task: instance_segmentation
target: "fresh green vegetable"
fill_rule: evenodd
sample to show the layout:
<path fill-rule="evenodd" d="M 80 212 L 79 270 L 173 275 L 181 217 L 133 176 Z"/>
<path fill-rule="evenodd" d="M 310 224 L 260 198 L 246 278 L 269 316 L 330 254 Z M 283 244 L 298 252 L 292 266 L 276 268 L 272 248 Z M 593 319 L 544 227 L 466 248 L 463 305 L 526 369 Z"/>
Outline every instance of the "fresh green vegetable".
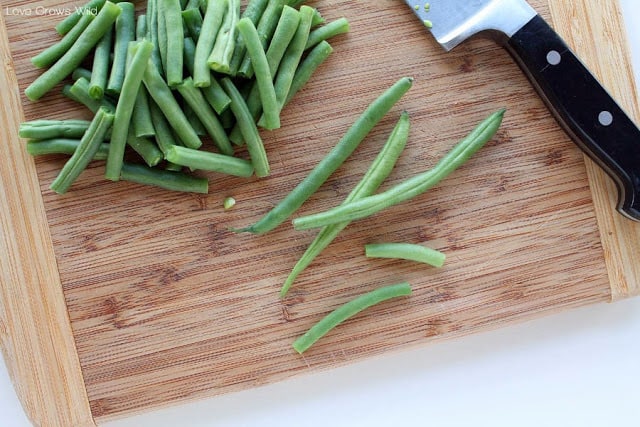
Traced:
<path fill-rule="evenodd" d="M 184 25 L 186 32 L 192 40 L 197 42 L 200 34 L 203 22 L 203 18 L 199 8 L 189 8 L 181 12 Z"/>
<path fill-rule="evenodd" d="M 293 97 L 310 79 L 312 75 L 316 70 L 330 55 L 333 51 L 333 49 L 327 41 L 322 41 L 309 51 L 298 67 L 295 73 L 285 101 L 285 106 Z"/>
<path fill-rule="evenodd" d="M 218 172 L 230 175 L 244 177 L 248 177 L 253 175 L 253 167 L 250 161 L 222 154 L 192 149 L 180 146 L 173 146 L 168 148 L 164 158 L 173 163 L 191 168 L 195 170 L 204 170 Z"/>
<path fill-rule="evenodd" d="M 58 42 L 50 46 L 31 59 L 32 62 L 36 67 L 43 68 L 50 66 L 63 56 L 71 47 L 90 23 L 91 23 L 96 16 L 91 13 L 84 13 L 75 26 Z"/>
<path fill-rule="evenodd" d="M 228 0 L 209 0 L 203 20 L 202 27 L 196 45 L 194 64 L 193 80 L 196 87 L 209 86 L 211 78 L 211 70 L 207 62 L 214 46 L 217 34 L 221 26 Z"/>
<path fill-rule="evenodd" d="M 19 127 L 19 136 L 23 138 L 38 140 L 61 138 L 73 139 L 82 137 L 90 125 L 90 121 L 77 119 L 61 120 L 56 120 L 40 119 L 21 123 Z"/>
<path fill-rule="evenodd" d="M 240 0 L 228 0 L 228 4 L 227 9 L 217 36 L 211 53 L 207 61 L 210 68 L 215 71 L 221 73 L 226 74 L 230 73 L 231 60 L 235 46 L 236 34 L 236 25 L 240 17 Z"/>
<path fill-rule="evenodd" d="M 183 45 L 184 35 L 181 8 L 179 0 L 163 0 L 158 3 L 159 7 L 158 12 L 158 19 L 164 20 L 164 26 L 166 34 L 166 61 L 165 74 L 168 85 L 173 87 L 181 83 L 183 79 Z"/>
<path fill-rule="evenodd" d="M 80 77 L 71 85 L 66 85 L 63 89 L 63 94 L 84 105 L 95 114 L 99 108 L 103 107 L 112 112 L 115 112 L 115 105 L 111 100 L 106 97 L 97 100 L 90 96 L 89 92 L 90 86 L 90 82 L 84 77 Z"/>
<path fill-rule="evenodd" d="M 365 245 L 365 253 L 367 257 L 376 258 L 394 258 L 414 261 L 428 264 L 435 267 L 442 267 L 446 257 L 444 253 L 421 245 L 406 243 L 378 243 L 376 244 L 369 244 Z"/>
<path fill-rule="evenodd" d="M 208 194 L 208 179 L 189 175 L 180 172 L 158 169 L 160 168 L 152 168 L 142 165 L 128 163 L 124 163 L 121 172 L 121 179 L 125 181 L 135 182 L 140 184 L 156 186 L 168 190 L 183 192 L 191 192 L 204 194 Z"/>
<path fill-rule="evenodd" d="M 249 18 L 255 26 L 257 26 L 261 16 L 267 6 L 269 0 L 250 0 L 240 18 Z M 246 53 L 246 47 L 242 38 L 239 34 L 236 34 L 235 46 L 230 65 L 229 73 L 232 77 L 236 75 Z"/>
<path fill-rule="evenodd" d="M 26 145 L 27 151 L 30 155 L 35 156 L 54 154 L 60 154 L 73 155 L 80 145 L 80 139 L 60 138 L 51 138 L 53 139 L 39 140 L 34 140 L 28 141 Z M 93 157 L 93 160 L 106 160 L 108 154 L 109 144 L 107 143 L 101 143 L 97 151 Z"/>
<path fill-rule="evenodd" d="M 210 86 L 200 87 L 202 93 L 207 101 L 217 114 L 221 114 L 229 107 L 231 100 L 225 92 L 217 79 L 214 75 L 211 75 Z M 195 56 L 195 52 L 196 46 L 194 42 L 191 38 L 188 37 L 184 39 L 184 54 L 186 67 L 191 75 L 193 75 L 193 67 Z"/>
<path fill-rule="evenodd" d="M 412 177 L 384 192 L 357 200 L 334 208 L 327 211 L 297 218 L 293 222 L 294 228 L 299 230 L 323 226 L 344 221 L 351 221 L 369 216 L 384 209 L 415 197 L 433 187 L 464 163 L 478 150 L 491 139 L 500 126 L 505 110 L 499 110 L 485 119 L 465 138 L 460 142 L 439 161 L 434 168 Z"/>
<path fill-rule="evenodd" d="M 89 96 L 95 100 L 99 100 L 103 97 L 108 81 L 109 69 L 113 35 L 113 29 L 109 29 L 102 37 L 95 48 L 88 90 Z"/>
<path fill-rule="evenodd" d="M 144 137 L 139 137 L 135 135 L 135 131 L 133 126 L 130 126 L 128 131 L 126 143 L 136 151 L 149 167 L 157 166 L 164 158 L 163 152 L 158 147 L 155 142 L 148 138 Z"/>
<path fill-rule="evenodd" d="M 234 205 L 235 207 L 236 201 L 233 197 L 226 197 L 223 202 L 223 208 L 226 210 L 233 208 Z"/>
<path fill-rule="evenodd" d="M 56 31 L 61 35 L 68 33 L 81 19 L 83 15 L 88 14 L 93 14 L 93 11 L 101 9 L 104 5 L 106 0 L 90 0 L 89 2 L 82 6 L 77 9 L 75 13 L 69 15 L 62 21 L 55 26 Z M 117 4 L 117 0 L 112 2 Z"/>
<path fill-rule="evenodd" d="M 116 95 L 120 94 L 125 76 L 127 54 L 129 43 L 135 40 L 135 29 L 136 25 L 134 15 L 135 11 L 133 2 L 122 2 L 117 5 L 122 10 L 115 23 L 113 54 L 113 60 L 106 89 L 106 92 L 112 95 Z"/>
<path fill-rule="evenodd" d="M 313 326 L 303 335 L 294 341 L 293 347 L 298 353 L 302 354 L 318 340 L 338 325 L 369 307 L 391 299 L 403 296 L 409 296 L 412 291 L 408 283 L 404 282 L 398 284 L 382 287 L 362 295 L 346 303 L 330 313 Z"/>
<path fill-rule="evenodd" d="M 317 28 L 310 32 L 305 49 L 310 49 L 322 41 L 341 34 L 349 32 L 350 28 L 349 21 L 343 17 Z"/>

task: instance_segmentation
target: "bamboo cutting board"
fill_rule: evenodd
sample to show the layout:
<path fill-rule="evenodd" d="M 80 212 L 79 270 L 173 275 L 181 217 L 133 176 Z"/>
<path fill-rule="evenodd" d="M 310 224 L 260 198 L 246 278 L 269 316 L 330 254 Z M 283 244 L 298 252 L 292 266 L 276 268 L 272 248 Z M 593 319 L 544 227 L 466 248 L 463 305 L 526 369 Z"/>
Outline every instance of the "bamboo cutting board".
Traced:
<path fill-rule="evenodd" d="M 0 161 L 1 286 L 0 335 L 4 357 L 25 410 L 35 425 L 83 426 L 165 405 L 241 390 L 316 370 L 332 368 L 383 353 L 451 338 L 588 304 L 607 302 L 640 293 L 638 264 L 640 227 L 612 212 L 615 194 L 611 182 L 568 140 L 509 56 L 492 42 L 476 39 L 445 55 L 400 1 L 319 0 L 312 3 L 329 21 L 345 15 L 351 23 L 351 33 L 333 39 L 334 53 L 282 114 L 283 129 L 263 134 L 274 174 L 266 179 L 239 179 L 210 174 L 210 195 L 197 196 L 102 180 L 103 164 L 92 164 L 66 196 L 56 196 L 47 188 L 64 161 L 63 157 L 29 158 L 16 131 L 22 119 L 88 117 L 86 113 L 55 92 L 36 103 L 28 102 L 22 92 L 37 74 L 28 59 L 56 38 L 52 27 L 60 19 L 43 12 L 72 6 L 74 2 L 8 0 L 2 3 L 0 42 L 3 64 L 0 80 L 4 95 L 0 109 L 3 155 Z M 313 212 L 336 205 L 356 183 L 385 140 L 402 109 L 411 113 L 412 129 L 409 143 L 386 187 L 427 168 L 487 114 L 506 106 L 505 122 L 494 140 L 440 186 L 412 201 L 351 225 L 300 277 L 286 300 L 277 296 L 282 282 L 315 233 L 293 231 L 288 222 L 263 237 L 227 232 L 254 222 L 296 185 L 342 135 L 365 106 L 392 83 L 406 74 L 415 78 L 414 86 L 348 161 L 296 215 Z M 538 0 L 530 3 L 556 26 L 638 123 L 638 106 L 617 2 Z M 329 311 L 361 292 L 405 279 L 413 285 L 415 295 L 370 309 L 333 331 L 302 357 L 291 350 L 291 341 Z M 367 260 L 362 245 L 377 241 L 404 241 L 423 244 L 445 251 L 449 259 L 441 270 L 394 261 Z M 239 203 L 228 213 L 221 208 L 225 196 L 234 196 Z"/>

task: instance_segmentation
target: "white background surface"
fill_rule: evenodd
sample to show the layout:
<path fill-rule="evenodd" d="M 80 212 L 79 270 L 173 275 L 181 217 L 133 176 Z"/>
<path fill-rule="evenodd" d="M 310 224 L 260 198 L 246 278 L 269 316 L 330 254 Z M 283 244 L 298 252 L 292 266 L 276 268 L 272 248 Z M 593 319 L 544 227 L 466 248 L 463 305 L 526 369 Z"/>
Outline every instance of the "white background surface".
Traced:
<path fill-rule="evenodd" d="M 640 297 L 632 300 L 583 308 L 491 332 L 374 359 L 328 372 L 306 376 L 256 389 L 156 411 L 105 424 L 109 427 L 283 426 L 290 425 L 321 426 L 424 426 L 564 426 L 613 426 L 620 427 L 640 425 Z M 17 399 L 4 364 L 0 361 L 0 427 L 30 427 Z M 640 88 L 640 3 L 636 0 L 620 0 L 625 14 L 637 83 Z"/>

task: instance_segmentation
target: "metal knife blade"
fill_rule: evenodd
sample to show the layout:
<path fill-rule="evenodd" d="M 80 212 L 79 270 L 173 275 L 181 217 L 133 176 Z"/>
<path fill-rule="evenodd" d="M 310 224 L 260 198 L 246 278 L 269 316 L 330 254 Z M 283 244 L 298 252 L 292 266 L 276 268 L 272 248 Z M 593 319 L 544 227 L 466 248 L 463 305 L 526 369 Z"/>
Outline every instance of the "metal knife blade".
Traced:
<path fill-rule="evenodd" d="M 448 51 L 467 39 L 478 34 L 490 35 L 505 47 L 530 80 L 557 120 L 576 144 L 613 178 L 619 190 L 617 210 L 631 220 L 640 221 L 640 130 L 552 28 L 525 0 L 405 0 L 405 2 L 443 48 Z"/>

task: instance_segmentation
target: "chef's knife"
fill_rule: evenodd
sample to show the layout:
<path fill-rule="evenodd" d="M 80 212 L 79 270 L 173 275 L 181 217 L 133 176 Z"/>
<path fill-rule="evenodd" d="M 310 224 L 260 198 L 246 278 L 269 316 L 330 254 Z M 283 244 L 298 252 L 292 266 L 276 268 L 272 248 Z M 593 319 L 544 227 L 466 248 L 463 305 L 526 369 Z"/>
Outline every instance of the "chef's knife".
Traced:
<path fill-rule="evenodd" d="M 536 11 L 524 0 L 414 0 L 404 0 L 447 52 L 470 37 L 479 34 L 491 35 L 505 47 L 526 74 L 553 114 L 575 143 L 609 174 L 617 184 L 619 192 L 617 210 L 631 220 L 640 221 L 640 131 L 566 44 Z"/>

